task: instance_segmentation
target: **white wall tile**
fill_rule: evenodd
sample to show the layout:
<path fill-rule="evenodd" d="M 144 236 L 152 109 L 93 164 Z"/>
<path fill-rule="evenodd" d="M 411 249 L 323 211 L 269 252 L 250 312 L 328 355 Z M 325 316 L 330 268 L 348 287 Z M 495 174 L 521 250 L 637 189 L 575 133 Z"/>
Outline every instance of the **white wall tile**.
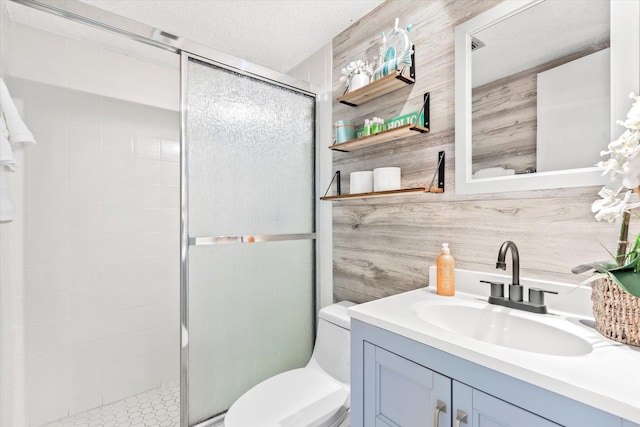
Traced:
<path fill-rule="evenodd" d="M 57 178 L 47 177 L 39 175 L 35 176 L 29 176 L 27 184 L 27 203 L 32 206 L 36 205 L 43 206 L 65 206 L 69 204 L 69 180 L 64 178 Z"/>
<path fill-rule="evenodd" d="M 103 86 L 102 77 L 100 73 L 91 72 L 75 68 L 68 68 L 68 87 L 73 90 L 91 93 L 103 94 Z"/>
<path fill-rule="evenodd" d="M 92 341 L 72 346 L 69 349 L 68 355 L 72 373 L 83 372 L 91 370 L 99 371 L 102 366 L 105 362 L 102 340 L 94 340 Z"/>
<path fill-rule="evenodd" d="M 69 318 L 68 327 L 68 344 L 72 345 L 84 343 L 98 339 L 102 339 L 103 335 L 103 316 L 98 316 L 100 317 Z"/>
<path fill-rule="evenodd" d="M 91 127 L 77 124 L 69 128 L 69 152 L 88 155 L 102 155 L 102 136 L 101 127 L 97 126 Z"/>
<path fill-rule="evenodd" d="M 27 170 L 29 175 L 43 175 L 48 177 L 65 178 L 69 176 L 69 159 L 67 153 L 38 147 L 38 149 L 30 149 L 27 154 L 28 162 Z"/>
<path fill-rule="evenodd" d="M 134 233 L 109 233 L 103 235 L 103 259 L 107 260 L 117 258 L 129 258 L 133 256 L 134 250 Z"/>
<path fill-rule="evenodd" d="M 28 120 L 30 129 L 32 132 L 37 142 L 37 149 L 32 150 L 30 151 L 51 150 L 63 154 L 67 156 L 69 127 L 66 120 L 56 120 L 47 118 L 42 120 Z"/>
<path fill-rule="evenodd" d="M 70 202 L 71 206 L 91 206 L 95 207 L 103 205 L 103 184 L 101 180 L 90 180 L 70 179 Z"/>
<path fill-rule="evenodd" d="M 130 133 L 116 130 L 104 130 L 103 135 L 103 152 L 106 158 L 107 156 L 126 157 L 133 157 L 133 152 L 132 137 Z"/>
<path fill-rule="evenodd" d="M 135 159 L 135 168 L 134 179 L 136 183 L 149 184 L 162 184 L 163 179 L 162 175 L 163 171 L 161 161 L 138 158 Z"/>
<path fill-rule="evenodd" d="M 34 295 L 66 290 L 70 289 L 72 281 L 72 270 L 69 269 L 69 265 L 65 263 L 54 263 L 50 264 L 44 264 L 28 265 L 24 267 L 25 274 L 24 275 L 25 285 L 28 295 Z"/>
<path fill-rule="evenodd" d="M 102 241 L 103 239 L 102 234 L 77 234 L 70 236 L 71 241 L 70 243 L 71 247 L 70 260 L 75 261 L 98 260 L 102 259 Z"/>
<path fill-rule="evenodd" d="M 163 209 L 156 208 L 158 209 L 134 209 L 135 223 L 135 230 L 139 232 L 158 232 L 163 231 Z"/>
<path fill-rule="evenodd" d="M 71 398 L 76 402 L 88 396 L 100 396 L 103 385 L 103 375 L 100 369 L 92 369 L 88 370 L 74 370 L 71 377 Z"/>
<path fill-rule="evenodd" d="M 26 297 L 27 319 L 30 325 L 39 323 L 66 320 L 69 316 L 69 296 L 68 292 L 53 292 L 55 293 L 33 295 Z"/>
<path fill-rule="evenodd" d="M 27 235 L 25 249 L 25 263 L 29 265 L 36 264 L 57 263 L 69 261 L 70 256 L 69 243 L 69 236 L 65 234 L 51 233 L 41 235 Z"/>
<path fill-rule="evenodd" d="M 70 214 L 71 209 L 67 206 L 31 206 L 26 209 L 26 232 L 30 235 L 54 234 L 52 233 L 63 234 L 70 232 L 70 225 L 71 221 Z"/>
<path fill-rule="evenodd" d="M 180 140 L 163 139 L 161 143 L 161 148 L 162 160 L 176 162 L 180 161 Z"/>
<path fill-rule="evenodd" d="M 70 284 L 70 288 L 75 289 L 82 289 L 98 287 L 102 285 L 103 267 L 102 261 L 88 261 L 84 262 L 70 263 L 67 269 L 70 273 L 71 279 Z"/>
<path fill-rule="evenodd" d="M 144 159 L 161 160 L 161 139 L 139 136 L 134 139 L 134 154 L 136 157 Z"/>
<path fill-rule="evenodd" d="M 29 326 L 29 350 L 36 353 L 61 347 L 68 342 L 68 322 L 65 320 L 42 323 L 39 323 Z"/>
<path fill-rule="evenodd" d="M 103 163 L 102 155 L 91 155 L 71 152 L 69 155 L 69 176 L 74 179 L 98 180 L 102 179 Z"/>
<path fill-rule="evenodd" d="M 12 358 L 22 358 L 28 354 L 28 327 L 15 327 L 7 331 L 9 339 L 3 342 L 9 342 L 8 351 L 9 351 L 8 356 Z"/>
<path fill-rule="evenodd" d="M 166 246 L 166 238 L 164 233 L 148 232 L 150 233 L 136 233 L 135 238 L 134 253 L 136 257 L 150 257 L 165 255 L 169 249 Z"/>
<path fill-rule="evenodd" d="M 163 161 L 161 166 L 162 170 L 162 178 L 160 184 L 172 186 L 177 186 L 180 182 L 180 164 L 176 162 Z"/>
<path fill-rule="evenodd" d="M 172 186 L 166 185 L 162 187 L 162 208 L 180 208 L 180 186 Z"/>
<path fill-rule="evenodd" d="M 28 325 L 27 297 L 16 297 L 11 297 L 6 299 L 11 306 L 11 310 L 10 314 L 11 322 L 9 323 L 10 327 L 17 328 Z"/>
<path fill-rule="evenodd" d="M 104 207 L 104 218 L 103 231 L 106 233 L 111 233 L 132 232 L 139 229 L 138 227 L 138 223 L 134 214 L 135 210 L 132 208 Z"/>
<path fill-rule="evenodd" d="M 143 282 L 160 280 L 166 275 L 165 266 L 168 261 L 164 258 L 159 256 L 157 257 L 147 257 L 137 258 L 131 274 L 134 282 Z"/>
<path fill-rule="evenodd" d="M 105 286 L 124 284 L 133 282 L 133 277 L 137 267 L 137 261 L 132 258 L 122 258 L 118 259 L 104 260 L 103 264 L 104 268 L 103 273 L 103 282 Z"/>
<path fill-rule="evenodd" d="M 93 408 L 98 407 L 102 405 L 102 391 L 89 394 L 82 394 L 83 397 L 77 400 L 72 400 L 69 405 L 69 415 L 75 415 L 86 411 Z"/>
<path fill-rule="evenodd" d="M 104 99 L 102 103 L 103 130 L 113 130 L 121 132 L 129 132 L 132 128 L 132 122 L 138 119 L 133 112 L 132 106 L 123 102 L 109 99 L 109 100 Z M 126 90 L 122 84 L 119 89 L 126 91 Z"/>
<path fill-rule="evenodd" d="M 162 209 L 162 231 L 179 232 L 180 230 L 180 208 L 168 208 L 166 209 Z"/>
<path fill-rule="evenodd" d="M 125 180 L 130 182 L 133 178 L 134 164 L 132 157 L 116 156 L 109 155 L 104 157 L 103 163 L 104 171 L 104 179 L 107 181 L 121 181 Z"/>
<path fill-rule="evenodd" d="M 105 207 L 118 207 L 129 208 L 134 206 L 135 188 L 130 181 L 123 180 L 113 181 L 105 181 L 104 184 L 103 202 Z"/>
<path fill-rule="evenodd" d="M 164 186 L 145 184 L 137 184 L 135 187 L 135 207 L 140 208 L 163 208 L 163 198 L 165 195 L 164 190 Z"/>
<path fill-rule="evenodd" d="M 93 318 L 100 317 L 104 310 L 103 297 L 104 299 L 104 291 L 102 287 L 87 287 L 89 288 L 77 289 L 73 289 L 68 292 L 69 304 L 69 317 L 82 319 L 87 318 Z"/>
<path fill-rule="evenodd" d="M 102 127 L 102 106 L 103 104 L 100 99 L 92 95 L 76 92 L 71 92 L 68 98 L 70 126 L 81 126 Z"/>
<path fill-rule="evenodd" d="M 73 233 L 82 234 L 88 233 L 97 234 L 103 231 L 103 207 L 71 207 L 71 227 Z"/>

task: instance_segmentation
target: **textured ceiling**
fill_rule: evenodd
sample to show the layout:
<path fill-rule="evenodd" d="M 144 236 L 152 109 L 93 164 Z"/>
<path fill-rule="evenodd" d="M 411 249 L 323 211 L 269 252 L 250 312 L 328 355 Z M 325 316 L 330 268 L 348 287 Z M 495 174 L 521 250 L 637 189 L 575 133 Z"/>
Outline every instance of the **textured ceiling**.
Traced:
<path fill-rule="evenodd" d="M 384 1 L 382 0 L 170 0 L 81 0 L 86 3 L 135 20 L 200 43 L 232 55 L 285 73 L 329 42 L 338 34 Z"/>

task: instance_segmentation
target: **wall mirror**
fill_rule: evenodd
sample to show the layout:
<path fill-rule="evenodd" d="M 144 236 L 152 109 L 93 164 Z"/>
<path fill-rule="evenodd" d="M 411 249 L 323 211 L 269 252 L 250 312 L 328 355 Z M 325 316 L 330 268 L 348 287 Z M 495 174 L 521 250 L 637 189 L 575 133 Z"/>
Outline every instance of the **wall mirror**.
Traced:
<path fill-rule="evenodd" d="M 614 122 L 624 118 L 631 105 L 630 92 L 638 93 L 640 76 L 640 3 L 611 0 L 534 0 L 512 0 L 506 1 L 458 26 L 455 33 L 455 110 L 456 192 L 460 194 L 514 191 L 599 185 L 606 181 L 594 164 L 600 160 L 600 152 L 624 130 Z"/>

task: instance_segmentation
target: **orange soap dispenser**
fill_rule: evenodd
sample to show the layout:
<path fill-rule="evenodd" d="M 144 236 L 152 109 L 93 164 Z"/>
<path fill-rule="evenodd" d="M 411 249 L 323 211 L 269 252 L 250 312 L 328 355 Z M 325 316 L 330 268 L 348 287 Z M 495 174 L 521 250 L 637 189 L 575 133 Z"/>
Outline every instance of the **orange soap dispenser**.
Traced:
<path fill-rule="evenodd" d="M 450 254 L 448 243 L 442 243 L 442 254 L 437 259 L 436 265 L 437 271 L 437 295 L 452 296 L 455 294 L 455 260 Z"/>

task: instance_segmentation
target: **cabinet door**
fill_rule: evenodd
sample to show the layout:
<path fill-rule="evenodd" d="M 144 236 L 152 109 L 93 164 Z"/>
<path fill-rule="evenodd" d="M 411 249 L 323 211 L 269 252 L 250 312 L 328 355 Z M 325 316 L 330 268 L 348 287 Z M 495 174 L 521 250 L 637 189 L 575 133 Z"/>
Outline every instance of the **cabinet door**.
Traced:
<path fill-rule="evenodd" d="M 364 427 L 451 427 L 450 409 L 451 391 L 451 380 L 411 361 L 369 343 L 365 343 L 364 352 Z"/>
<path fill-rule="evenodd" d="M 453 411 L 454 427 L 557 427 L 560 425 L 525 410 L 453 380 Z M 466 415 L 466 421 L 463 421 L 464 415 Z"/>

